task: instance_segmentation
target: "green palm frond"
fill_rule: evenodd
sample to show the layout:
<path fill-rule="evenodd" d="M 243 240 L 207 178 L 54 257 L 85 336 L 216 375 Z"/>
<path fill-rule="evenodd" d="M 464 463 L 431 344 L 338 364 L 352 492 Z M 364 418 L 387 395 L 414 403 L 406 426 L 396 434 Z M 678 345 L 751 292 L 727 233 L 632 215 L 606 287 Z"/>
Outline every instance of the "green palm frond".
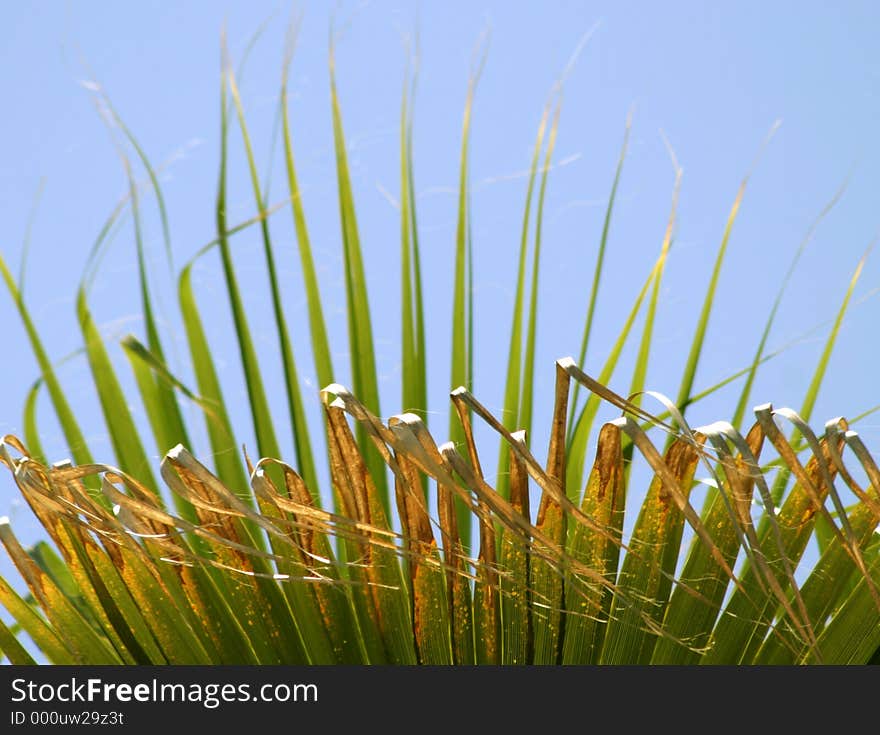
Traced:
<path fill-rule="evenodd" d="M 405 77 L 400 122 L 401 413 L 381 421 L 373 321 L 365 275 L 373 264 L 361 244 L 333 50 L 330 54 L 330 102 L 352 390 L 339 386 L 294 155 L 293 121 L 287 95 L 292 39 L 282 69 L 281 94 L 287 198 L 271 207 L 256 164 L 238 80 L 224 54 L 220 95 L 221 148 L 213 239 L 176 274 L 181 325 L 191 361 L 183 373 L 169 367 L 153 310 L 140 203 L 143 190 L 156 196 L 166 250 L 171 231 L 156 169 L 101 89 L 101 97 L 135 156 L 120 151 L 129 187 L 97 236 L 75 304 L 86 357 L 114 456 L 99 465 L 86 444 L 83 416 L 75 415 L 22 291 L 1 255 L 0 272 L 38 364 L 39 378 L 24 399 L 24 442 L 10 435 L 0 441 L 0 458 L 47 536 L 27 550 L 2 518 L 0 538 L 21 580 L 0 579 L 0 650 L 11 663 L 104 664 L 831 664 L 876 662 L 880 648 L 880 469 L 859 436 L 843 419 L 831 420 L 817 436 L 808 424 L 865 259 L 861 258 L 838 310 L 799 412 L 759 405 L 751 428 L 742 424 L 756 372 L 775 355 L 764 348 L 791 269 L 777 295 L 753 359 L 700 393 L 694 385 L 746 181 L 738 191 L 721 240 L 675 400 L 645 390 L 664 276 L 675 233 L 681 170 L 675 160 L 671 209 L 655 263 L 630 264 L 639 290 L 595 379 L 582 370 L 588 343 L 593 346 L 612 218 L 632 125 L 630 115 L 609 193 L 583 323 L 570 337 L 581 358 L 557 360 L 549 427 L 534 427 L 544 208 L 560 117 L 556 87 L 540 119 L 528 169 L 506 364 L 496 371 L 504 393 L 498 417 L 475 398 L 474 363 L 487 358 L 474 343 L 473 256 L 470 174 L 471 135 L 482 46 L 467 86 L 458 162 L 455 233 L 447 252 L 452 268 L 449 364 L 451 397 L 446 442 L 435 419 L 428 428 L 428 329 L 418 224 L 413 126 L 414 70 Z M 129 208 L 146 334 L 113 341 L 102 334 L 87 299 L 101 258 Z M 236 345 L 251 425 L 234 427 L 193 279 L 194 263 L 218 254 L 232 318 L 226 330 Z M 306 297 L 309 335 L 291 329 L 283 298 L 286 286 L 269 220 L 290 203 L 303 282 L 291 285 Z M 231 118 L 240 129 L 255 214 L 236 226 L 227 221 Z M 244 291 L 234 255 L 233 236 L 258 225 L 266 280 L 261 294 Z M 739 378 L 746 379 L 732 420 L 691 429 L 684 411 Z M 37 424 L 37 401 L 44 386 L 73 460 L 48 465 Z M 279 347 L 277 356 L 256 353 L 251 298 L 269 299 Z M 131 409 L 114 351 L 127 357 L 147 421 Z M 304 390 L 295 357 L 310 347 L 321 398 Z M 194 417 L 203 421 L 212 467 L 189 452 Z M 611 388 L 628 348 L 634 349 L 628 398 Z M 253 431 L 259 460 L 241 454 L 236 435 Z M 295 467 L 283 461 L 281 420 L 289 423 Z M 284 376 L 281 389 L 264 381 L 272 357 Z M 598 425 L 601 408 L 617 408 L 619 417 Z M 163 457 L 157 469 L 149 461 L 150 440 Z M 642 405 L 650 395 L 664 407 L 652 413 Z M 486 460 L 499 469 L 494 480 L 483 473 Z M 629 340 L 644 314 L 638 346 Z M 147 172 L 138 182 L 132 160 Z"/>

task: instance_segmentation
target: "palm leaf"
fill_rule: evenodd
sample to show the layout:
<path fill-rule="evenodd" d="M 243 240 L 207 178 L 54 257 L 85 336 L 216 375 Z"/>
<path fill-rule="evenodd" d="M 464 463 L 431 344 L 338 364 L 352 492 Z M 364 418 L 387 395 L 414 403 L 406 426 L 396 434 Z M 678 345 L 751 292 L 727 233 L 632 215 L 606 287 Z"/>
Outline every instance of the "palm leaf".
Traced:
<path fill-rule="evenodd" d="M 675 174 L 671 209 L 657 260 L 638 293 L 596 379 L 586 372 L 612 217 L 629 136 L 629 120 L 605 213 L 587 307 L 579 364 L 569 357 L 556 362 L 552 418 L 545 432 L 533 430 L 543 221 L 560 112 L 549 104 L 541 119 L 529 170 L 507 359 L 497 372 L 504 394 L 500 417 L 490 412 L 474 393 L 474 283 L 470 188 L 471 127 L 476 86 L 485 55 L 482 44 L 468 83 L 459 158 L 453 267 L 448 441 L 428 429 L 427 342 L 414 176 L 413 109 L 415 71 L 404 78 L 400 135 L 401 414 L 382 421 L 369 294 L 331 45 L 330 92 L 353 392 L 335 382 L 331 349 L 296 169 L 287 89 L 295 26 L 284 59 L 277 130 L 283 129 L 288 192 L 281 205 L 270 206 L 256 163 L 239 88 L 223 49 L 216 238 L 198 251 L 177 276 L 179 307 L 192 361 L 192 375 L 168 366 L 153 305 L 153 281 L 147 267 L 141 189 L 126 153 L 120 148 L 129 186 L 93 245 L 75 303 L 86 356 L 116 463 L 95 464 L 23 298 L 2 257 L 0 268 L 40 370 L 24 404 L 24 443 L 12 435 L 0 439 L 0 458 L 47 537 L 25 550 L 6 519 L 0 520 L 0 537 L 26 593 L 0 577 L 0 603 L 12 619 L 0 623 L 0 645 L 11 663 L 34 663 L 28 640 L 51 662 L 66 664 L 259 664 L 876 663 L 880 646 L 879 469 L 859 436 L 839 417 L 815 433 L 808 424 L 865 259 L 857 267 L 798 413 L 766 404 L 754 409 L 756 423 L 745 437 L 739 432 L 757 368 L 772 357 L 765 345 L 788 277 L 783 281 L 752 362 L 700 393 L 693 390 L 722 268 L 748 175 L 737 193 L 710 277 L 675 401 L 646 389 L 665 268 L 674 239 L 681 171 L 670 148 Z M 115 369 L 113 349 L 90 310 L 88 294 L 109 244 L 130 210 L 146 337 L 121 340 L 161 459 L 154 464 Z M 199 257 L 219 253 L 260 460 L 241 456 L 196 297 L 193 275 Z M 297 239 L 315 372 L 320 382 L 330 486 L 323 488 L 293 350 L 299 337 L 289 328 L 269 222 L 271 215 L 289 202 Z M 236 115 L 256 210 L 253 217 L 234 227 L 227 222 L 228 119 Z M 285 383 L 280 391 L 267 388 L 251 330 L 250 300 L 270 299 Z M 263 294 L 241 291 L 232 250 L 232 236 L 255 224 L 260 228 L 268 287 Z M 733 419 L 691 429 L 683 416 L 688 407 L 744 376 L 745 382 Z M 73 459 L 49 465 L 37 423 L 37 399 L 45 385 Z M 98 86 L 94 88 L 150 179 L 170 267 L 170 227 L 155 168 Z M 177 402 L 182 395 L 206 421 L 212 467 L 190 454 L 191 431 Z M 626 398 L 610 386 L 641 312 L 645 313 Z M 272 414 L 280 400 L 290 416 L 297 467 L 281 461 Z M 698 467 L 708 471 L 709 493 L 701 514 L 692 505 Z M 501 445 L 494 485 L 483 472 L 483 448 Z M 593 432 L 602 404 L 620 413 Z M 532 436 L 549 438 L 544 462 L 532 444 Z M 654 414 L 641 405 L 647 394 L 663 407 Z M 595 457 L 585 479 L 587 448 L 595 437 Z M 810 569 L 806 549 L 814 542 L 821 553 Z M 323 489 L 332 492 L 332 511 L 322 506 Z"/>
<path fill-rule="evenodd" d="M 769 408 L 755 409 L 760 425 L 800 483 L 774 518 L 773 531 L 754 536 L 748 506 L 751 483 L 768 488 L 755 459 L 762 435 L 753 431 L 735 459 L 710 427 L 690 431 L 676 412 L 677 433 L 665 459 L 632 419 L 652 419 L 643 409 L 585 375 L 568 359 L 557 363 L 557 386 L 548 465 L 541 467 L 521 431 L 513 435 L 466 390 L 455 391 L 452 400 L 466 438 L 467 459 L 450 444 L 438 445 L 419 418 L 407 413 L 383 423 L 341 385 L 323 391 L 338 513 L 320 510 L 299 474 L 286 467 L 283 493 L 273 484 L 264 462 L 250 472 L 252 508 L 179 446 L 162 461 L 162 476 L 169 488 L 197 510 L 197 525 L 161 508 L 153 492 L 122 471 L 104 465 L 41 465 L 16 438 L 6 437 L 0 456 L 63 555 L 48 557 L 52 578 L 23 551 L 6 524 L 0 536 L 46 617 L 43 623 L 5 585 L 0 599 L 16 621 L 56 659 L 86 662 L 328 662 L 462 663 L 468 661 L 510 663 L 639 662 L 866 661 L 877 647 L 873 632 L 849 642 L 842 631 L 880 612 L 875 586 L 876 555 L 852 553 L 851 536 L 864 549 L 880 517 L 877 491 L 861 489 L 842 456 L 843 433 L 832 421 L 808 465 L 801 465 L 779 432 L 769 434 Z M 567 409 L 571 378 L 625 415 L 604 427 L 582 505 L 572 505 L 562 488 Z M 836 517 L 841 528 L 810 580 L 800 591 L 787 572 L 798 560 L 839 474 L 864 500 Z M 463 558 L 447 497 L 436 538 L 421 488 L 428 481 L 460 497 L 481 528 L 479 557 Z M 478 416 L 509 445 L 514 480 L 509 501 L 483 479 L 470 415 Z M 622 541 L 624 435 L 655 473 L 630 540 Z M 349 421 L 361 426 L 394 478 L 401 533 L 392 530 Z M 700 519 L 687 500 L 697 462 L 712 466 L 722 499 Z M 845 438 L 873 483 L 880 479 L 876 464 L 853 433 Z M 819 595 L 818 579 L 840 569 L 836 608 Z M 696 536 L 680 576 L 675 576 L 684 527 L 691 526 Z M 744 542 L 757 562 L 734 576 L 731 565 Z M 524 488 L 530 480 L 543 490 L 541 506 L 533 519 Z M 267 535 L 267 550 L 249 543 L 245 521 Z M 86 477 L 99 477 L 105 503 L 85 492 Z M 346 547 L 345 562 L 334 560 L 328 540 L 335 535 Z M 794 412 L 780 409 L 774 414 L 793 418 L 807 437 L 813 436 Z M 178 611 L 179 624 L 163 626 L 171 608 Z M 720 612 L 720 600 L 732 588 L 731 602 Z M 675 429 L 653 418 L 665 435 Z M 474 635 L 472 649 L 461 635 Z"/>

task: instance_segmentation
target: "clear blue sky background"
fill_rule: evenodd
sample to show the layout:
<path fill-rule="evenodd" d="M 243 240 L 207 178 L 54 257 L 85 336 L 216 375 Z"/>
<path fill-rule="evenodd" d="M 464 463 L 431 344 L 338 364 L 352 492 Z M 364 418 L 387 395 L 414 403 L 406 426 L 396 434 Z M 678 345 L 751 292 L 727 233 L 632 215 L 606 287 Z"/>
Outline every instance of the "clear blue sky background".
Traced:
<path fill-rule="evenodd" d="M 635 109 L 632 142 L 619 193 L 588 371 L 596 375 L 661 245 L 674 176 L 662 135 L 667 136 L 684 170 L 677 234 L 664 284 L 648 385 L 674 395 L 722 231 L 739 183 L 775 120 L 784 122 L 754 171 L 732 239 L 696 387 L 708 387 L 749 362 L 786 266 L 814 218 L 851 172 L 845 197 L 822 223 L 798 268 L 770 339 L 770 349 L 796 343 L 760 372 L 751 401 L 799 407 L 828 330 L 859 257 L 879 229 L 877 173 L 880 168 L 880 59 L 875 52 L 880 6 L 871 2 L 736 2 L 477 2 L 306 3 L 291 79 L 294 142 L 340 382 L 349 380 L 327 65 L 329 29 L 336 28 L 338 79 L 374 321 L 384 416 L 399 411 L 399 215 L 390 201 L 398 192 L 398 118 L 408 36 L 421 35 L 421 67 L 415 116 L 415 169 L 426 285 L 432 422 L 439 437 L 445 436 L 458 146 L 467 79 L 475 44 L 487 28 L 492 35 L 473 113 L 472 176 L 477 396 L 499 411 L 528 159 L 546 96 L 585 32 L 599 24 L 566 82 L 559 138 L 547 198 L 540 294 L 535 435 L 543 456 L 555 358 L 577 353 L 605 205 L 628 111 Z M 274 160 L 271 202 L 284 198 L 283 165 L 272 141 L 289 4 L 273 2 L 144 2 L 5 2 L 0 9 L 4 110 L 0 125 L 0 249 L 14 271 L 19 269 L 28 216 L 41 180 L 46 182 L 33 225 L 24 291 L 43 338 L 57 360 L 81 346 L 73 299 L 88 251 L 103 222 L 127 187 L 119 158 L 82 80 L 99 81 L 155 163 L 169 162 L 161 174 L 170 215 L 176 267 L 213 237 L 219 126 L 219 39 L 224 20 L 236 62 L 256 28 L 270 19 L 239 80 L 262 171 Z M 878 403 L 876 337 L 878 256 L 869 259 L 811 422 L 818 427 L 831 416 L 856 414 Z M 107 339 L 141 333 L 131 222 L 124 225 L 99 273 L 90 303 Z M 197 266 L 197 288 L 210 338 L 217 350 L 240 441 L 254 446 L 226 300 L 219 283 L 219 258 L 209 256 Z M 0 292 L 5 352 L 0 368 L 0 433 L 20 433 L 23 399 L 38 371 L 10 299 Z M 268 384 L 281 386 L 258 231 L 247 231 L 233 242 Z M 274 216 L 272 228 L 300 370 L 314 408 L 316 386 L 306 334 L 306 310 L 289 212 Z M 153 202 L 147 199 L 145 227 L 163 324 L 176 349 L 175 368 L 188 383 L 191 379 Z M 97 457 L 113 460 L 84 360 L 79 356 L 58 369 Z M 229 222 L 240 222 L 255 213 L 237 130 L 232 128 Z M 26 541 L 37 533 L 9 477 L 0 473 L 0 507 Z M 739 385 L 692 409 L 695 425 L 731 415 Z M 45 446 L 52 459 L 68 455 L 45 396 L 39 410 Z M 876 419 L 858 427 L 871 448 L 880 449 Z M 626 361 L 611 385 L 625 392 L 632 366 Z M 113 348 L 122 375 L 128 374 L 120 349 Z M 282 446 L 292 455 L 289 432 L 281 429 Z M 275 422 L 287 424 L 279 402 Z"/>

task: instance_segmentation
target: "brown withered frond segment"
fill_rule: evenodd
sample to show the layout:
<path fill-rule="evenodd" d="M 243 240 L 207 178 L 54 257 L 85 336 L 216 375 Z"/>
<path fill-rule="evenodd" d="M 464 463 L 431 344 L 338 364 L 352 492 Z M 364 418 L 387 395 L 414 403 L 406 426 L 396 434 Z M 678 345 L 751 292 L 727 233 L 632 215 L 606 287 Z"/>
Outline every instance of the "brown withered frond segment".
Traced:
<path fill-rule="evenodd" d="M 36 613 L 6 580 L 0 579 L 0 603 L 53 662 L 110 664 L 355 663 L 433 664 L 722 663 L 865 663 L 880 647 L 880 470 L 862 440 L 841 418 L 828 422 L 819 436 L 791 409 L 755 408 L 756 422 L 745 436 L 724 420 L 691 430 L 672 402 L 654 393 L 672 416 L 668 424 L 585 374 L 568 358 L 558 361 L 546 461 L 539 460 L 525 431 L 511 431 L 464 387 L 450 394 L 460 425 L 459 444 L 437 442 L 419 417 L 408 412 L 382 421 L 340 384 L 322 390 L 333 509 L 319 507 L 321 494 L 280 458 L 247 459 L 251 498 L 231 489 L 180 445 L 163 457 L 159 471 L 170 492 L 193 510 L 187 520 L 136 478 L 108 465 L 41 464 L 15 436 L 4 437 L 0 457 L 50 540 L 26 551 L 5 519 L 0 520 L 0 539 L 38 608 Z M 576 384 L 622 412 L 597 432 L 594 463 L 583 486 L 566 487 L 569 395 Z M 507 451 L 503 492 L 484 474 L 474 421 L 487 425 Z M 467 508 L 480 540 L 472 558 L 463 542 L 460 509 Z M 767 476 L 782 468 L 792 474 L 794 486 L 775 499 Z M 819 526 L 827 537 L 818 560 L 808 561 L 807 549 Z M 383 477 L 375 477 L 359 436 L 384 463 Z M 395 500 L 390 518 L 379 489 L 390 479 Z M 793 425 L 798 444 L 782 431 Z"/>

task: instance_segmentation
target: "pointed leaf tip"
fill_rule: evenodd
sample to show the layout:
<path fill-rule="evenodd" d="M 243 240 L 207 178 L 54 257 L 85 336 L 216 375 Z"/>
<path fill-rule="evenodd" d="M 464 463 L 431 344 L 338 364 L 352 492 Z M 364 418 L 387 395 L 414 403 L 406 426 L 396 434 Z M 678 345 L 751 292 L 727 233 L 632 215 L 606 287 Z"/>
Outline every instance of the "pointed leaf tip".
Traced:
<path fill-rule="evenodd" d="M 174 461 L 184 454 L 186 454 L 186 448 L 181 444 L 179 443 L 167 452 L 166 456 Z"/>

